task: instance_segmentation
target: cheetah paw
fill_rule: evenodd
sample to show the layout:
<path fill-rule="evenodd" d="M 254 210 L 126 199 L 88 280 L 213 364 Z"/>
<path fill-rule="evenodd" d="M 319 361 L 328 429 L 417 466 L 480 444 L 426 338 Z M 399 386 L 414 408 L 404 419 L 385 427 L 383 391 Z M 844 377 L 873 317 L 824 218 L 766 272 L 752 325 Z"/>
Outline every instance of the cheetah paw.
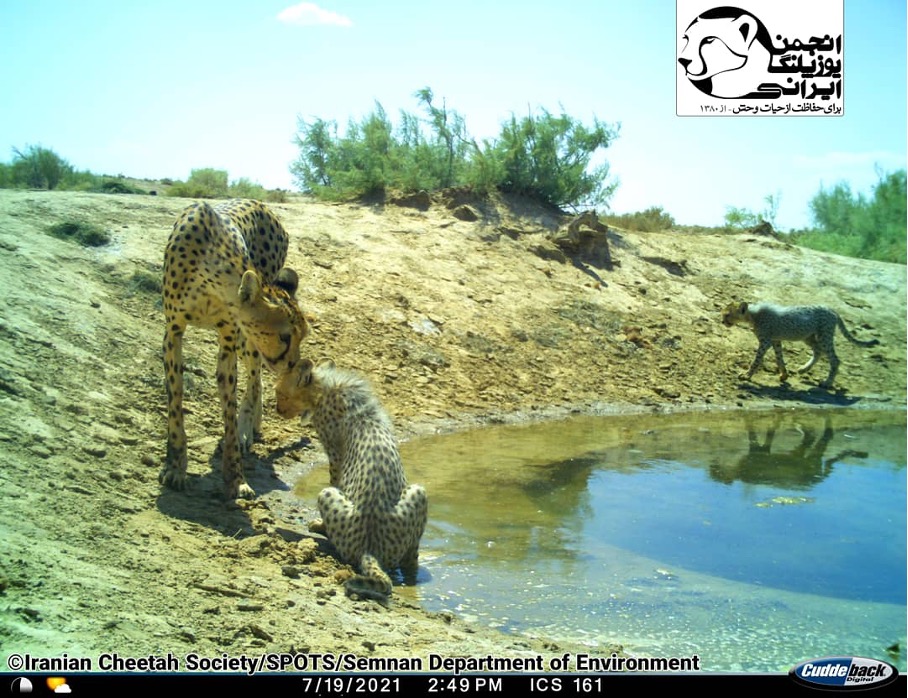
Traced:
<path fill-rule="evenodd" d="M 233 484 L 232 486 L 228 487 L 227 494 L 227 499 L 251 499 L 255 498 L 255 491 L 245 482 L 241 481 Z"/>
<path fill-rule="evenodd" d="M 187 476 L 185 472 L 169 466 L 165 466 L 161 471 L 159 475 L 159 483 L 178 491 L 186 490 Z"/>

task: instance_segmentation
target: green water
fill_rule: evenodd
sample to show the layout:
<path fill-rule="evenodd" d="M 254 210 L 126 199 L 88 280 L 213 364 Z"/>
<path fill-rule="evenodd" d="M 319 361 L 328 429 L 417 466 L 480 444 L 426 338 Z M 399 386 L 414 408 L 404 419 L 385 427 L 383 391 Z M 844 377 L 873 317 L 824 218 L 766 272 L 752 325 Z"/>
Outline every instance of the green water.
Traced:
<path fill-rule="evenodd" d="M 633 654 L 651 656 L 699 656 L 706 671 L 786 672 L 802 660 L 832 655 L 876 657 L 905 668 L 906 602 L 906 429 L 904 412 L 782 410 L 773 412 L 582 418 L 517 427 L 497 427 L 407 442 L 400 447 L 410 481 L 424 484 L 430 496 L 430 521 L 422 543 L 420 576 L 415 586 L 397 586 L 395 593 L 416 600 L 429 610 L 449 610 L 469 620 L 506 630 L 580 641 L 592 646 L 618 642 Z"/>

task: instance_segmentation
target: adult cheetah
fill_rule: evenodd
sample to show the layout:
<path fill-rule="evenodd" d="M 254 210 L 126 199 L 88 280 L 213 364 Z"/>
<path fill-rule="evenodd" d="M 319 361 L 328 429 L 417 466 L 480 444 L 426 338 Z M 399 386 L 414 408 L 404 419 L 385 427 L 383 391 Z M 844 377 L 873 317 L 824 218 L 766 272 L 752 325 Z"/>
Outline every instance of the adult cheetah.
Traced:
<path fill-rule="evenodd" d="M 159 476 L 161 483 L 182 490 L 186 483 L 187 457 L 183 409 L 183 336 L 188 324 L 217 330 L 219 341 L 217 381 L 224 422 L 222 469 L 228 498 L 255 496 L 245 479 L 240 454 L 249 448 L 256 434 L 260 432 L 262 415 L 261 361 L 275 371 L 286 371 L 299 361 L 299 346 L 309 329 L 294 297 L 298 282 L 296 272 L 283 268 L 289 241 L 286 231 L 271 210 L 257 200 L 231 200 L 213 206 L 203 202 L 191 204 L 178 216 L 166 246 L 164 261 L 163 304 L 166 326 L 163 345 L 168 403 L 168 434 L 166 463 Z M 242 407 L 237 416 L 237 351 L 242 353 L 249 377 Z"/>
<path fill-rule="evenodd" d="M 848 340 L 860 346 L 869 347 L 880 343 L 875 339 L 865 341 L 859 340 L 852 336 L 838 314 L 823 305 L 783 307 L 767 303 L 732 303 L 727 305 L 723 313 L 723 323 L 727 326 L 742 324 L 750 326 L 759 340 L 756 355 L 748 371 L 742 378 L 749 380 L 760 365 L 767 350 L 772 346 L 774 350 L 781 383 L 786 382 L 789 375 L 783 360 L 781 344 L 782 340 L 806 342 L 813 352 L 811 359 L 797 371 L 803 374 L 811 369 L 821 353 L 826 356 L 830 364 L 829 375 L 819 386 L 830 389 L 836 376 L 840 362 L 834 350 L 834 337 L 837 326 Z"/>
<path fill-rule="evenodd" d="M 415 576 L 418 565 L 418 548 L 427 520 L 428 500 L 423 486 L 407 483 L 390 420 L 364 378 L 356 373 L 338 368 L 329 360 L 315 365 L 305 359 L 279 379 L 276 392 L 278 413 L 287 418 L 299 415 L 312 423 L 329 458 L 331 486 L 322 490 L 318 498 L 318 507 L 322 518 L 311 523 L 309 529 L 325 533 L 343 560 L 359 568 L 360 573 L 346 582 L 347 593 L 385 602 L 392 593 L 392 582 L 386 571 L 401 568 L 405 575 Z"/>

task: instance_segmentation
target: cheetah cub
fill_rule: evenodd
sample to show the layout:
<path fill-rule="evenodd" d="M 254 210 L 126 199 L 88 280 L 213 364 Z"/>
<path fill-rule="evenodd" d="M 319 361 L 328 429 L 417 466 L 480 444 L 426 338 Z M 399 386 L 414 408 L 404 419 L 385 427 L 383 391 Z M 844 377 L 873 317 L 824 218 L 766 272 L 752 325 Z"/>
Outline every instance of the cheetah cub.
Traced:
<path fill-rule="evenodd" d="M 830 365 L 829 375 L 820 385 L 824 388 L 831 388 L 840 363 L 834 348 L 834 337 L 837 326 L 848 340 L 860 346 L 869 347 L 879 344 L 878 340 L 861 341 L 852 336 L 837 313 L 824 306 L 801 306 L 785 307 L 764 303 L 733 303 L 726 306 L 722 319 L 726 326 L 741 324 L 750 326 L 756 335 L 759 343 L 756 355 L 747 373 L 741 378 L 750 379 L 760 365 L 767 350 L 773 346 L 781 382 L 786 382 L 789 374 L 784 364 L 781 345 L 782 340 L 805 342 L 813 351 L 811 359 L 797 371 L 804 374 L 811 369 L 821 353 L 826 356 Z"/>
<path fill-rule="evenodd" d="M 310 420 L 329 458 L 331 486 L 322 490 L 318 498 L 318 508 L 322 518 L 310 523 L 310 530 L 325 533 L 343 560 L 358 567 L 360 573 L 346 582 L 346 593 L 385 602 L 392 594 L 392 582 L 386 570 L 400 569 L 407 575 L 415 575 L 418 565 L 418 548 L 427 520 L 428 500 L 423 486 L 407 483 L 390 420 L 366 380 L 357 373 L 336 367 L 332 361 L 322 361 L 315 365 L 310 360 L 304 360 L 280 378 L 277 385 L 277 410 L 285 419 L 300 415 L 304 423 Z"/>

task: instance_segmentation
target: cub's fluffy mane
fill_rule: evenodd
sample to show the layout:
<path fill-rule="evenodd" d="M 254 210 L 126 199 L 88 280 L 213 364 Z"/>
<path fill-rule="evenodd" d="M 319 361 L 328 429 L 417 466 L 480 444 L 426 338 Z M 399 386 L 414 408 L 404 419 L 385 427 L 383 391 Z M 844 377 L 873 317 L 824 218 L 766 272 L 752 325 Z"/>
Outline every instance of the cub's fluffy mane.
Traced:
<path fill-rule="evenodd" d="M 313 370 L 313 378 L 320 388 L 323 395 L 330 394 L 342 394 L 348 417 L 365 418 L 370 417 L 381 421 L 391 428 L 391 420 L 376 397 L 369 381 L 359 373 L 349 370 L 328 365 L 318 365 Z"/>

